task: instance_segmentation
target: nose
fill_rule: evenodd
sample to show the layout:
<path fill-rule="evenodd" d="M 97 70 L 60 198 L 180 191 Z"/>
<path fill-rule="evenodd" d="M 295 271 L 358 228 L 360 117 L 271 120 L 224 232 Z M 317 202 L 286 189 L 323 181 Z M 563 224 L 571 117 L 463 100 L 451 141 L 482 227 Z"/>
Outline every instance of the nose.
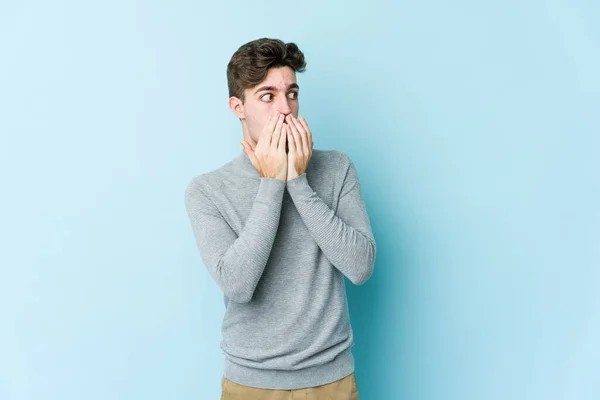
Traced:
<path fill-rule="evenodd" d="M 291 108 L 288 101 L 288 96 L 284 95 L 279 98 L 277 106 L 278 106 L 278 111 L 286 116 L 291 113 Z"/>

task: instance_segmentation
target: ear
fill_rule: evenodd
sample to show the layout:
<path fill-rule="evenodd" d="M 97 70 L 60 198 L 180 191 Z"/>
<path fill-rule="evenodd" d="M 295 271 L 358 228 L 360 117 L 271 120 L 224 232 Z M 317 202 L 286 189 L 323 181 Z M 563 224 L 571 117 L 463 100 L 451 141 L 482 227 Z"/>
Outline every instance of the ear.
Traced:
<path fill-rule="evenodd" d="M 241 119 L 245 119 L 244 107 L 241 99 L 237 98 L 239 97 L 231 96 L 228 103 L 229 107 L 237 117 Z"/>

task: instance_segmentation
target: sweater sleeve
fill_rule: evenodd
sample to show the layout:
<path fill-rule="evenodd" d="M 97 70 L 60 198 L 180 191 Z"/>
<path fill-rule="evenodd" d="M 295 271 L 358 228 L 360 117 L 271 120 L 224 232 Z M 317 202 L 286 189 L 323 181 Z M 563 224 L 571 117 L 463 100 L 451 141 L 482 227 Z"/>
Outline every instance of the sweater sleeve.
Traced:
<path fill-rule="evenodd" d="M 362 197 L 360 184 L 354 164 L 345 153 L 340 152 L 340 163 L 343 167 L 344 180 L 339 199 L 336 213 L 311 189 L 305 173 L 287 181 L 287 189 L 303 221 L 328 260 L 348 278 L 353 283 L 358 285 L 367 281 L 372 274 L 376 255 L 376 245 L 364 202 Z"/>
<path fill-rule="evenodd" d="M 250 301 L 267 263 L 278 228 L 284 191 L 286 182 L 273 178 L 261 177 L 258 191 L 244 227 L 239 236 L 231 228 L 207 194 L 199 179 L 193 179 L 185 190 L 185 204 L 199 252 L 206 267 L 226 296 L 234 302 L 245 303 Z"/>

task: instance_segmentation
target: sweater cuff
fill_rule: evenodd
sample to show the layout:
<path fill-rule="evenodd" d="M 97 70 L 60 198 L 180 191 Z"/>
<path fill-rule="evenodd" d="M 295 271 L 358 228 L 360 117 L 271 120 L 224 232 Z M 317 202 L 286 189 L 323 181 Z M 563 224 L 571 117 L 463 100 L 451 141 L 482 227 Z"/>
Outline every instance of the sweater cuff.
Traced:
<path fill-rule="evenodd" d="M 273 178 L 265 177 L 261 177 L 258 192 L 255 200 L 260 200 L 266 202 L 277 201 L 281 201 L 284 190 L 286 185 L 285 181 Z"/>
<path fill-rule="evenodd" d="M 308 182 L 306 173 L 304 173 L 286 182 L 287 189 L 291 197 L 295 200 L 304 198 L 308 197 L 314 193 Z"/>

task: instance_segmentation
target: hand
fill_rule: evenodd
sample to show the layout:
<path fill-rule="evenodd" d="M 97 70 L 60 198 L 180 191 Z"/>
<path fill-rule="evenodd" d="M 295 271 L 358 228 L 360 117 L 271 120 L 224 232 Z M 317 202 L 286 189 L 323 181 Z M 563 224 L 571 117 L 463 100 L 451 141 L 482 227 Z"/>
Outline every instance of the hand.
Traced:
<path fill-rule="evenodd" d="M 278 179 L 285 182 L 287 174 L 287 158 L 286 149 L 287 137 L 284 126 L 284 114 L 278 114 L 270 117 L 261 134 L 256 145 L 252 139 L 248 141 L 244 140 L 240 142 L 244 147 L 244 151 L 261 177 L 266 177 Z M 243 128 L 247 138 L 250 138 L 247 126 L 244 119 L 242 121 Z"/>
<path fill-rule="evenodd" d="M 299 120 L 290 115 L 286 117 L 287 124 L 286 133 L 288 140 L 289 151 L 287 155 L 288 159 L 288 168 L 287 179 L 288 181 L 306 172 L 312 154 L 312 150 L 314 145 L 312 138 L 312 134 L 303 116 Z"/>

